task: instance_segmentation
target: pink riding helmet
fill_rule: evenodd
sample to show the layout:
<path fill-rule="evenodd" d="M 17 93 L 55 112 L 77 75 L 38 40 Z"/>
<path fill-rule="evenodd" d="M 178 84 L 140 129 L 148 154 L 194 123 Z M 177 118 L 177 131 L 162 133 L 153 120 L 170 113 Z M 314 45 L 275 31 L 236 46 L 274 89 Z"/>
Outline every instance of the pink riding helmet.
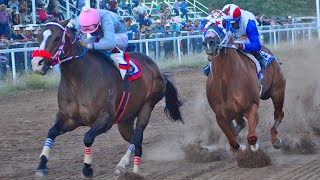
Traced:
<path fill-rule="evenodd" d="M 100 16 L 98 10 L 92 8 L 84 7 L 81 12 L 79 16 L 79 19 L 80 29 L 83 33 L 87 33 L 89 34 L 94 32 L 98 29 L 100 22 Z"/>

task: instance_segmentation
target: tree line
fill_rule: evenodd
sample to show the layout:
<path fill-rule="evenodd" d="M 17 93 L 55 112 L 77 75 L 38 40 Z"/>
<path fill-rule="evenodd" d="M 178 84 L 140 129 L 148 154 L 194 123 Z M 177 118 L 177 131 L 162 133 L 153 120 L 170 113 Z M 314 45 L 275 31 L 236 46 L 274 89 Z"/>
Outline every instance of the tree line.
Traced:
<path fill-rule="evenodd" d="M 215 1 L 209 0 L 200 0 L 198 1 L 202 3 L 209 7 L 210 5 L 213 6 L 213 9 L 222 9 L 223 6 L 227 4 L 234 4 L 238 5 L 241 9 L 244 9 L 252 12 L 255 14 L 261 15 L 264 14 L 268 16 L 280 16 L 285 17 L 290 16 L 294 17 L 303 16 L 316 16 L 316 0 L 213 0 Z"/>

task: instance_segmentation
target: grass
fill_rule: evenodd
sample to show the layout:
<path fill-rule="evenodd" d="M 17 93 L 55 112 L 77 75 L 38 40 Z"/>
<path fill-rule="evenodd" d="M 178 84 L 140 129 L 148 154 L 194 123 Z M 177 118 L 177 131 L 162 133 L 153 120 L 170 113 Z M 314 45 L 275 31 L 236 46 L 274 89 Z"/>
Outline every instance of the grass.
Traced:
<path fill-rule="evenodd" d="M 0 96 L 12 96 L 24 91 L 40 89 L 48 89 L 57 87 L 59 82 L 59 74 L 55 73 L 50 73 L 45 76 L 43 76 L 36 74 L 31 73 L 29 74 L 20 74 L 17 78 L 17 80 L 15 84 L 13 82 L 12 77 L 8 76 L 5 80 L 0 81 Z"/>

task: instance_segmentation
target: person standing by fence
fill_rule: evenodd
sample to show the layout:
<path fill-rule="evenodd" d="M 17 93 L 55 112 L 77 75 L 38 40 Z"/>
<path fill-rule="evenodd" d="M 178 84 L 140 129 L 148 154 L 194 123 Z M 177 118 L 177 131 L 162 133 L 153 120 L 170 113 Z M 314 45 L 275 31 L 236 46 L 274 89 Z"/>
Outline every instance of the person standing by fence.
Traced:
<path fill-rule="evenodd" d="M 7 62 L 8 62 L 7 58 L 7 54 L 5 53 L 0 53 L 0 79 L 5 79 L 7 70 Z M 9 44 L 9 43 L 4 36 L 1 36 L 0 39 L 0 50 L 7 49 L 7 47 Z"/>
<path fill-rule="evenodd" d="M 145 21 L 146 9 L 142 3 L 143 2 L 139 2 L 139 5 L 137 7 L 137 13 L 139 17 L 140 29 L 145 23 Z"/>
<path fill-rule="evenodd" d="M 10 22 L 10 17 L 9 13 L 4 10 L 6 10 L 6 6 L 5 4 L 1 4 L 0 7 L 0 36 L 3 36 L 5 34 L 10 34 L 10 30 L 9 26 Z"/>
<path fill-rule="evenodd" d="M 127 32 L 128 40 L 134 40 L 139 39 L 136 37 L 139 37 L 139 32 L 136 26 L 132 26 L 132 20 L 131 18 L 127 18 L 126 20 Z M 136 43 L 128 43 L 127 47 L 126 48 L 126 52 L 130 52 L 135 51 L 136 45 Z"/>

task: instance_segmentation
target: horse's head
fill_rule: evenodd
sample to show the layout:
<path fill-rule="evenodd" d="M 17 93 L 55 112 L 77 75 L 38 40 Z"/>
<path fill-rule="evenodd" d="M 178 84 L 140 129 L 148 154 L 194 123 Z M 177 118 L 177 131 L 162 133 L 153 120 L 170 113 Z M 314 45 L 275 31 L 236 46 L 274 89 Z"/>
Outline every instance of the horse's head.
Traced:
<path fill-rule="evenodd" d="M 226 43 L 224 41 L 226 40 L 227 32 L 223 25 L 224 22 L 225 24 L 225 20 L 223 18 L 223 13 L 219 10 L 214 10 L 207 18 L 207 22 L 203 30 L 204 32 L 204 40 L 203 45 L 205 46 L 205 50 L 206 54 L 211 55 L 217 55 L 221 46 L 222 43 Z"/>
<path fill-rule="evenodd" d="M 61 54 L 65 54 L 65 48 L 64 44 L 66 43 L 66 40 L 68 37 L 70 42 L 70 38 L 67 34 L 67 29 L 66 27 L 69 22 L 69 20 L 67 20 L 62 22 L 56 23 L 50 22 L 52 23 L 47 23 L 44 28 L 38 36 L 38 41 L 40 45 L 38 50 L 35 51 L 32 56 L 33 58 L 31 61 L 32 67 L 34 72 L 40 74 L 45 75 L 48 69 L 52 66 L 59 63 L 59 58 Z"/>

